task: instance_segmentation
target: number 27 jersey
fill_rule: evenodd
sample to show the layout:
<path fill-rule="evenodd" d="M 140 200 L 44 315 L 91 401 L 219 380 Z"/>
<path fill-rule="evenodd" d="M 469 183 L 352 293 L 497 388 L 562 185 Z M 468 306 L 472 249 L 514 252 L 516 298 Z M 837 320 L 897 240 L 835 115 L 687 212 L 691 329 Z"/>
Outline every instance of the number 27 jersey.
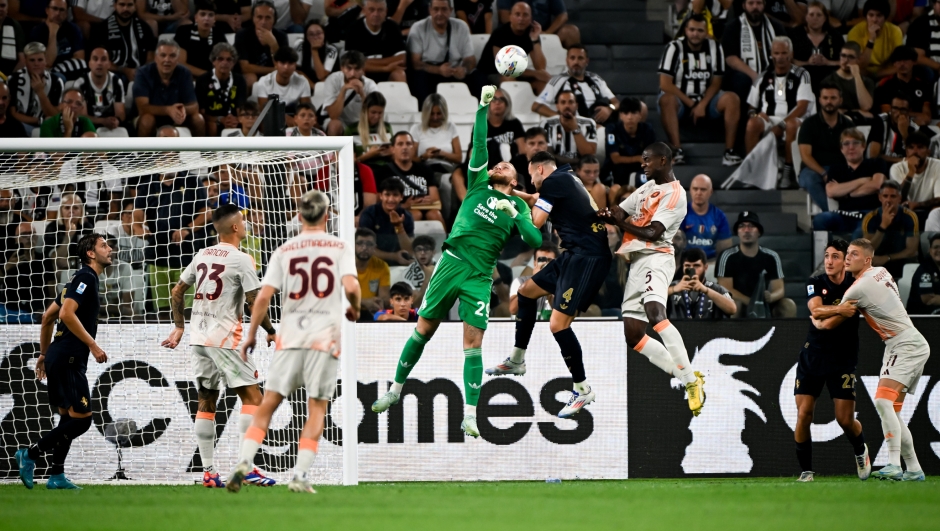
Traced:
<path fill-rule="evenodd" d="M 281 245 L 271 256 L 267 272 L 261 284 L 273 287 L 281 292 L 281 323 L 278 333 L 277 350 L 292 349 L 312 349 L 338 355 L 340 348 L 341 328 L 347 306 L 342 281 L 343 276 L 358 277 L 352 248 L 344 241 L 332 235 L 319 231 L 305 231 Z"/>

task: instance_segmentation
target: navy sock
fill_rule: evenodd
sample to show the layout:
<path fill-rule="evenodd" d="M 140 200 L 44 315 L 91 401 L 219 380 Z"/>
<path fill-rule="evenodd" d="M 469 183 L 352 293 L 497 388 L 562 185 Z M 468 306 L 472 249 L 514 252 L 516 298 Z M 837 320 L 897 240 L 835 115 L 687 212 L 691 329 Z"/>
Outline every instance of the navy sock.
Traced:
<path fill-rule="evenodd" d="M 523 350 L 527 349 L 535 324 L 537 316 L 537 299 L 532 299 L 519 294 L 517 298 L 518 307 L 517 314 L 515 342 L 515 347 Z"/>
<path fill-rule="evenodd" d="M 802 471 L 812 471 L 812 441 L 811 439 L 801 443 L 797 441 L 796 446 L 796 454 Z"/>
<path fill-rule="evenodd" d="M 849 441 L 852 446 L 855 455 L 863 455 L 865 451 L 865 440 L 864 433 L 865 432 L 861 431 L 858 436 L 853 436 L 849 434 L 846 434 Z"/>
<path fill-rule="evenodd" d="M 43 454 L 55 451 L 59 445 L 65 443 L 70 446 L 72 441 L 82 435 L 90 428 L 92 421 L 91 416 L 81 418 L 71 418 L 67 421 L 60 420 L 59 425 L 43 437 L 39 442 L 28 449 L 29 458 L 34 460 Z M 68 452 L 66 448 L 65 452 L 66 456 Z M 62 460 L 64 464 L 64 455 Z"/>
<path fill-rule="evenodd" d="M 574 332 L 569 327 L 553 334 L 553 335 L 561 350 L 562 355 L 575 383 L 580 383 L 585 381 L 586 377 L 583 363 L 581 346 Z"/>

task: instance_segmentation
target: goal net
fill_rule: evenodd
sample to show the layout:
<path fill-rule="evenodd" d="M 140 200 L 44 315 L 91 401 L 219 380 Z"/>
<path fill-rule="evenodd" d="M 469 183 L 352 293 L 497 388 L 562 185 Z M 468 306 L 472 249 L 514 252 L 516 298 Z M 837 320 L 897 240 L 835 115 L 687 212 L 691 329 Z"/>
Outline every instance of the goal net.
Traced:
<path fill-rule="evenodd" d="M 327 230 L 352 243 L 356 205 L 351 139 L 347 138 L 251 138 L 48 139 L 6 140 L 0 148 L 0 223 L 5 243 L 0 294 L 0 481 L 16 481 L 15 450 L 35 442 L 58 421 L 58 412 L 49 406 L 45 383 L 36 380 L 33 370 L 39 351 L 40 314 L 78 268 L 77 243 L 83 234 L 95 232 L 108 236 L 114 262 L 100 276 L 98 342 L 110 358 L 105 364 L 87 363 L 94 427 L 74 443 L 65 469 L 68 477 L 85 482 L 108 480 L 122 467 L 127 478 L 149 482 L 176 483 L 201 479 L 203 469 L 192 426 L 197 412 L 197 389 L 191 366 L 188 338 L 191 327 L 187 314 L 187 333 L 175 351 L 160 346 L 172 329 L 169 293 L 196 252 L 218 241 L 210 219 L 215 207 L 232 202 L 242 208 L 249 234 L 240 247 L 255 259 L 258 277 L 264 274 L 272 251 L 300 231 L 296 200 L 310 188 L 328 193 L 332 204 Z M 311 473 L 314 483 L 351 484 L 356 482 L 356 429 L 343 432 L 343 411 L 357 411 L 355 349 L 351 324 L 345 323 L 340 376 L 354 385 L 339 386 L 330 406 L 320 451 Z M 286 481 L 297 457 L 297 443 L 307 412 L 306 397 L 302 389 L 289 397 L 277 411 L 255 464 L 269 476 Z M 222 391 L 217 405 L 215 465 L 225 475 L 234 464 L 238 453 L 240 400 L 230 388 Z M 273 350 L 260 335 L 253 357 L 263 383 Z M 277 297 L 269 310 L 276 328 L 281 313 Z M 49 475 L 45 458 L 37 463 L 37 479 Z M 191 309 L 192 289 L 185 299 Z"/>

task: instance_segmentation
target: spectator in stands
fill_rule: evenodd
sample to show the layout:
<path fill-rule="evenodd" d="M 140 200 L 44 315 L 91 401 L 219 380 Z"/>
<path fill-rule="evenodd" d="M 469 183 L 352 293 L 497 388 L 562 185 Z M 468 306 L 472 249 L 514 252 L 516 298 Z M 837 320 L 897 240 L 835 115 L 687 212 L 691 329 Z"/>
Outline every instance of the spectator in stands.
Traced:
<path fill-rule="evenodd" d="M 255 0 L 251 8 L 251 22 L 243 24 L 243 28 L 236 34 L 235 46 L 240 59 L 239 64 L 243 75 L 249 88 L 261 77 L 274 71 L 274 55 L 279 49 L 288 47 L 287 35 L 279 29 L 274 28 L 276 13 L 273 3 L 269 0 Z"/>
<path fill-rule="evenodd" d="M 317 20 L 308 22 L 304 31 L 304 39 L 301 44 L 300 61 L 298 68 L 300 73 L 307 78 L 312 91 L 316 83 L 325 81 L 330 74 L 337 72 L 340 68 L 340 56 L 339 49 L 326 41 L 324 28 Z"/>
<path fill-rule="evenodd" d="M 33 186 L 31 187 L 21 188 L 16 190 L 16 194 L 19 198 L 20 214 L 23 219 L 28 222 L 39 221 L 45 221 L 51 198 L 52 190 L 49 186 Z M 49 219 L 54 219 L 51 215 Z"/>
<path fill-rule="evenodd" d="M 139 69 L 135 78 L 134 95 L 136 106 L 140 117 L 138 121 L 138 136 L 144 137 L 153 135 L 155 130 L 163 125 L 188 126 L 193 136 L 205 136 L 205 121 L 200 113 L 191 75 L 189 71 L 178 64 L 179 46 L 172 40 L 164 40 L 157 46 L 156 61 Z"/>
<path fill-rule="evenodd" d="M 185 0 L 136 0 L 138 13 L 143 20 L 148 24 L 155 35 L 174 32 L 179 25 L 189 24 L 189 2 Z"/>
<path fill-rule="evenodd" d="M 25 57 L 23 53 L 23 48 L 26 42 L 24 33 L 18 21 L 8 16 L 8 12 L 9 0 L 0 0 L 0 32 L 4 37 L 0 43 L 0 74 L 3 77 L 9 77 L 17 70 L 21 68 L 25 65 Z"/>
<path fill-rule="evenodd" d="M 455 125 L 449 121 L 449 114 L 446 100 L 440 94 L 432 93 L 425 98 L 422 107 L 421 121 L 411 127 L 410 133 L 416 144 L 415 160 L 423 163 L 436 173 L 451 173 L 462 161 L 462 151 L 458 132 Z"/>
<path fill-rule="evenodd" d="M 307 19 L 313 0 L 273 0 L 275 9 L 277 13 L 275 27 L 276 28 L 289 34 L 294 33 L 303 33 L 303 26 Z"/>
<path fill-rule="evenodd" d="M 687 238 L 687 249 L 701 249 L 708 260 L 713 260 L 721 253 L 732 246 L 732 235 L 726 215 L 720 208 L 709 202 L 713 192 L 712 178 L 704 174 L 699 174 L 693 178 L 689 187 L 690 200 L 688 205 L 687 212 L 681 227 Z"/>
<path fill-rule="evenodd" d="M 247 136 L 254 125 L 259 115 L 259 109 L 256 102 L 247 101 L 237 109 L 238 129 L 227 134 L 228 137 L 243 137 Z"/>
<path fill-rule="evenodd" d="M 740 213 L 732 230 L 739 236 L 739 245 L 726 250 L 720 255 L 716 276 L 719 284 L 730 292 L 737 305 L 736 316 L 764 318 L 772 316 L 779 318 L 796 316 L 796 306 L 793 300 L 785 297 L 785 286 L 781 260 L 777 253 L 759 245 L 759 240 L 764 231 L 756 212 L 745 211 Z"/>
<path fill-rule="evenodd" d="M 65 91 L 59 106 L 59 113 L 43 121 L 40 136 L 50 138 L 74 138 L 81 137 L 85 132 L 95 132 L 95 126 L 85 114 L 85 103 L 82 93 L 77 89 L 72 88 Z"/>
<path fill-rule="evenodd" d="M 345 40 L 347 31 L 354 25 L 357 24 L 362 14 L 362 0 L 325 0 L 324 5 L 324 9 L 328 19 L 327 25 L 325 29 L 327 42 L 334 43 Z"/>
<path fill-rule="evenodd" d="M 670 319 L 676 320 L 689 319 L 697 319 L 718 320 L 736 315 L 737 306 L 730 292 L 724 287 L 705 278 L 708 262 L 704 250 L 697 248 L 689 248 L 682 253 L 682 279 L 672 282 L 668 289 L 669 297 L 667 311 Z"/>
<path fill-rule="evenodd" d="M 679 123 L 684 117 L 691 116 L 693 123 L 702 118 L 724 119 L 726 150 L 722 161 L 724 166 L 732 166 L 740 163 L 742 158 L 734 152 L 740 114 L 740 99 L 735 93 L 720 91 L 724 71 L 724 55 L 720 44 L 707 38 L 705 18 L 695 13 L 685 23 L 685 36 L 670 43 L 666 46 L 659 68 L 659 84 L 661 92 L 658 100 L 662 123 L 673 149 L 673 165 L 685 164 L 685 155 L 681 147 Z"/>
<path fill-rule="evenodd" d="M 523 3 L 530 7 L 532 20 L 541 26 L 545 34 L 557 34 L 563 47 L 567 48 L 573 44 L 581 42 L 580 30 L 575 26 L 568 23 L 567 9 L 564 0 L 497 0 L 497 6 L 500 24 L 504 25 L 512 22 L 512 11 L 518 3 Z"/>
<path fill-rule="evenodd" d="M 25 221 L 17 204 L 17 198 L 13 189 L 0 189 L 0 246 L 0 262 L 6 261 L 14 250 L 16 246 L 16 238 L 19 225 Z"/>
<path fill-rule="evenodd" d="M 914 212 L 902 205 L 901 185 L 890 179 L 883 182 L 879 195 L 881 206 L 877 209 L 870 212 L 864 217 L 861 224 L 863 236 L 869 240 L 876 251 L 871 265 L 885 267 L 896 280 L 902 277 L 904 264 L 915 260 L 918 254 L 919 234 L 918 217 Z"/>
<path fill-rule="evenodd" d="M 830 167 L 843 160 L 841 148 L 841 135 L 843 131 L 854 126 L 853 121 L 839 112 L 841 104 L 841 93 L 839 87 L 832 85 L 823 85 L 819 94 L 819 104 L 820 112 L 811 116 L 805 120 L 799 130 L 798 143 L 802 161 L 802 168 L 799 175 L 799 185 L 807 191 L 814 202 L 825 212 L 829 210 L 826 184 Z"/>
<path fill-rule="evenodd" d="M 16 233 L 16 246 L 3 265 L 0 294 L 2 299 L 0 306 L 0 322 L 8 324 L 26 324 L 39 322 L 46 302 L 52 295 L 47 287 L 55 285 L 53 272 L 47 269 L 45 260 L 39 247 L 34 244 L 32 226 L 26 222 L 18 226 Z"/>
<path fill-rule="evenodd" d="M 488 108 L 487 115 L 488 129 L 487 133 L 488 165 L 490 169 L 500 162 L 511 160 L 524 146 L 524 138 L 525 131 L 520 120 L 513 115 L 512 102 L 510 95 L 498 88 Z M 469 149 L 466 160 L 469 161 Z"/>
<path fill-rule="evenodd" d="M 574 93 L 569 90 L 561 90 L 556 95 L 556 106 L 559 112 L 558 116 L 543 120 L 540 125 L 548 134 L 550 146 L 559 164 L 570 164 L 587 155 L 595 155 L 597 148 L 597 126 L 593 119 L 578 116 L 578 104 Z"/>
<path fill-rule="evenodd" d="M 390 149 L 391 127 L 384 119 L 386 100 L 380 92 L 376 91 L 367 95 L 361 107 L 359 121 L 347 127 L 344 133 L 347 136 L 353 136 L 355 152 L 360 162 L 367 163 L 375 167 L 387 164 L 391 154 Z"/>
<path fill-rule="evenodd" d="M 907 30 L 907 45 L 913 47 L 917 52 L 918 57 L 917 64 L 932 70 L 934 80 L 940 75 L 940 34 L 936 28 L 940 27 L 940 1 L 929 0 L 930 11 L 914 19 Z"/>
<path fill-rule="evenodd" d="M 12 113 L 13 106 L 11 106 L 10 90 L 6 83 L 0 81 L 0 138 L 22 138 L 28 136 L 23 124 L 16 119 Z"/>
<path fill-rule="evenodd" d="M 400 28 L 402 35 L 406 37 L 415 23 L 429 16 L 429 0 L 412 1 L 406 0 L 387 0 L 387 6 L 388 18 L 396 23 Z"/>
<path fill-rule="evenodd" d="M 195 79 L 213 68 L 213 64 L 210 57 L 215 45 L 219 43 L 227 43 L 225 35 L 227 27 L 224 23 L 217 22 L 215 2 L 211 0 L 197 0 L 195 4 L 194 24 L 179 25 L 175 33 L 175 40 L 181 47 L 179 60 L 182 65 L 189 69 Z"/>
<path fill-rule="evenodd" d="M 910 102 L 905 94 L 899 93 L 892 99 L 890 111 L 879 115 L 871 122 L 871 129 L 869 135 L 869 151 L 868 156 L 874 158 L 879 156 L 888 164 L 899 162 L 906 157 L 905 148 L 905 142 L 910 134 L 919 130 L 918 126 L 910 117 Z"/>
<path fill-rule="evenodd" d="M 630 97 L 623 100 L 618 109 L 618 122 L 607 132 L 606 147 L 606 152 L 608 159 L 602 174 L 611 181 L 611 194 L 616 194 L 621 187 L 628 186 L 635 186 L 643 184 L 633 178 L 641 170 L 642 153 L 648 146 L 656 141 L 654 132 L 651 126 L 642 119 L 642 108 L 641 103 L 638 99 Z"/>
<path fill-rule="evenodd" d="M 355 237 L 355 250 L 358 278 L 362 294 L 361 303 L 362 313 L 369 316 L 385 308 L 389 300 L 390 280 L 390 271 L 387 263 L 375 255 L 377 246 L 377 237 L 375 232 L 370 229 L 361 227 L 356 230 Z"/>
<path fill-rule="evenodd" d="M 918 57 L 913 48 L 903 45 L 896 48 L 889 61 L 894 67 L 895 72 L 893 76 L 882 79 L 875 90 L 875 98 L 874 107 L 882 112 L 889 112 L 891 101 L 897 94 L 901 93 L 906 95 L 910 104 L 910 119 L 919 126 L 929 125 L 931 118 L 931 96 L 933 92 L 931 84 L 923 80 L 914 73 L 914 63 Z"/>
<path fill-rule="evenodd" d="M 790 27 L 794 27 L 802 24 L 806 13 L 806 0 L 765 0 L 765 12 L 785 26 Z M 742 0 L 734 0 L 736 6 L 742 4 Z"/>
<path fill-rule="evenodd" d="M 379 202 L 363 210 L 360 215 L 359 227 L 373 230 L 377 236 L 377 247 L 375 255 L 392 265 L 408 265 L 411 261 L 411 241 L 414 236 L 414 220 L 411 214 L 401 206 L 404 199 L 405 186 L 400 179 L 386 179 L 378 184 Z"/>
<path fill-rule="evenodd" d="M 285 136 L 326 136 L 326 133 L 321 130 L 317 125 L 317 114 L 312 104 L 308 102 L 298 103 L 296 113 L 293 120 L 295 125 L 287 130 Z"/>
<path fill-rule="evenodd" d="M 376 82 L 364 75 L 365 57 L 360 51 L 346 51 L 341 58 L 341 71 L 332 73 L 327 77 L 321 90 L 325 91 L 324 100 L 322 109 L 328 114 L 330 120 L 327 124 L 327 133 L 332 136 L 342 135 L 347 127 L 352 126 L 359 122 L 363 102 L 369 95 L 377 90 Z"/>
<path fill-rule="evenodd" d="M 398 321 L 417 322 L 418 318 L 417 310 L 413 307 L 414 299 L 414 293 L 412 288 L 407 282 L 398 282 L 390 287 L 390 308 L 377 311 L 374 315 L 375 321 Z"/>
<path fill-rule="evenodd" d="M 866 143 L 863 133 L 854 127 L 843 130 L 840 136 L 841 150 L 844 160 L 829 166 L 825 187 L 825 192 L 828 198 L 836 199 L 838 203 L 838 211 L 824 211 L 813 218 L 813 229 L 845 233 L 860 234 L 859 225 L 863 215 L 879 207 L 878 193 L 885 178 L 885 164 L 880 158 L 864 158 Z"/>
<path fill-rule="evenodd" d="M 29 41 L 42 43 L 46 45 L 45 55 L 47 66 L 52 67 L 69 59 L 84 59 L 85 55 L 83 38 L 81 30 L 75 24 L 68 20 L 68 5 L 66 0 L 49 0 L 45 8 L 46 16 L 43 22 L 33 28 L 29 35 Z"/>
<path fill-rule="evenodd" d="M 774 37 L 772 46 L 773 64 L 752 87 L 748 102 L 752 109 L 745 137 L 746 150 L 749 154 L 765 134 L 772 133 L 778 138 L 785 134 L 785 162 L 782 183 L 793 183 L 794 172 L 791 147 L 804 116 L 815 114 L 815 95 L 813 94 L 809 74 L 803 69 L 792 64 L 792 43 L 788 37 Z"/>
<path fill-rule="evenodd" d="M 452 11 L 449 0 L 430 0 L 430 16 L 415 23 L 408 32 L 407 45 L 411 60 L 411 69 L 408 78 L 411 91 L 419 101 L 424 101 L 428 95 L 434 93 L 438 84 L 444 82 L 463 81 L 476 66 L 476 60 L 467 24 L 459 19 L 451 18 Z"/>
<path fill-rule="evenodd" d="M 24 52 L 26 59 L 26 66 L 13 74 L 9 79 L 9 84 L 11 95 L 11 115 L 26 127 L 27 133 L 31 133 L 32 129 L 39 126 L 44 119 L 55 114 L 64 89 L 64 84 L 59 76 L 54 76 L 46 69 L 45 46 L 37 42 L 31 42 L 24 47 Z"/>
<path fill-rule="evenodd" d="M 386 179 L 400 179 L 405 186 L 403 207 L 409 210 L 414 220 L 436 220 L 444 224 L 440 209 L 441 205 L 439 191 L 439 181 L 435 174 L 424 163 L 415 161 L 415 144 L 411 134 L 405 131 L 398 131 L 391 139 L 391 159 L 388 164 L 380 168 L 377 178 L 380 184 Z"/>
<path fill-rule="evenodd" d="M 247 97 L 247 89 L 244 77 L 232 70 L 238 62 L 238 54 L 234 47 L 223 40 L 213 46 L 209 59 L 213 67 L 197 78 L 195 90 L 200 113 L 205 121 L 207 136 L 218 136 L 223 129 L 239 128 L 237 109 L 243 105 Z"/>
<path fill-rule="evenodd" d="M 922 15 L 929 0 L 894 0 L 892 3 L 892 11 L 894 14 L 892 20 L 901 30 L 905 35 L 908 31 L 911 23 Z"/>
<path fill-rule="evenodd" d="M 518 290 L 526 281 L 545 267 L 558 256 L 560 252 L 557 246 L 549 240 L 545 239 L 542 244 L 541 247 L 535 250 L 533 264 L 530 275 L 522 275 L 514 279 L 509 289 L 509 309 L 510 315 L 515 316 L 518 311 Z M 538 310 L 537 320 L 548 320 L 551 314 L 551 301 L 554 295 L 548 295 L 537 300 L 536 306 Z"/>
<path fill-rule="evenodd" d="M 112 66 L 108 52 L 105 48 L 99 47 L 91 50 L 88 63 L 89 71 L 72 83 L 73 87 L 80 90 L 87 106 L 88 117 L 96 127 L 101 127 L 111 130 L 121 127 L 126 117 L 125 106 L 125 84 L 121 76 L 116 75 L 110 71 Z"/>
<path fill-rule="evenodd" d="M 123 73 L 128 80 L 135 80 L 136 70 L 153 61 L 157 42 L 155 34 L 148 24 L 138 16 L 135 0 L 114 0 L 114 12 L 103 21 L 94 25 L 91 30 L 90 49 L 102 47 L 108 50 L 112 65 L 112 71 Z"/>
<path fill-rule="evenodd" d="M 99 299 L 101 304 L 98 316 L 99 320 L 112 320 L 118 322 L 123 318 L 131 318 L 135 315 L 134 304 L 134 284 L 132 280 L 132 268 L 112 253 L 112 263 L 106 266 L 99 277 Z M 107 236 L 108 244 L 116 251 L 117 241 L 111 236 Z"/>
<path fill-rule="evenodd" d="M 414 305 L 419 306 L 427 287 L 435 265 L 433 259 L 436 248 L 436 242 L 430 235 L 419 235 L 414 238 L 412 245 L 415 259 L 408 267 L 403 277 L 414 291 Z"/>
<path fill-rule="evenodd" d="M 552 117 L 558 114 L 555 104 L 555 97 L 560 90 L 570 90 L 574 92 L 578 103 L 578 113 L 582 116 L 591 117 L 599 124 L 606 124 L 610 119 L 619 105 L 619 101 L 601 77 L 594 73 L 586 70 L 589 63 L 587 50 L 584 45 L 575 43 L 568 48 L 566 57 L 567 69 L 566 73 L 554 75 L 532 105 L 532 111 L 546 117 Z"/>
<path fill-rule="evenodd" d="M 540 38 L 542 28 L 540 24 L 532 20 L 532 11 L 529 5 L 524 2 L 518 2 L 513 5 L 508 22 L 500 25 L 491 35 L 483 50 L 478 71 L 480 75 L 486 77 L 482 84 L 499 84 L 504 81 L 511 81 L 522 80 L 530 82 L 535 92 L 540 93 L 551 78 L 550 74 L 545 70 L 547 62 L 542 49 Z M 517 78 L 505 78 L 496 71 L 494 58 L 497 52 L 506 45 L 515 45 L 523 49 L 529 56 L 528 68 Z"/>
<path fill-rule="evenodd" d="M 120 224 L 112 230 L 112 235 L 117 241 L 116 251 L 118 259 L 128 264 L 134 269 L 138 270 L 143 269 L 147 244 L 146 237 L 150 235 L 149 229 L 143 221 L 143 212 L 136 209 L 134 198 L 124 199 L 120 217 Z"/>
<path fill-rule="evenodd" d="M 454 7 L 457 17 L 467 23 L 472 34 L 488 34 L 492 33 L 492 3 L 485 0 L 455 0 Z"/>
<path fill-rule="evenodd" d="M 44 243 L 43 248 L 46 258 L 52 260 L 56 271 L 64 271 L 75 270 L 79 268 L 78 250 L 78 241 L 86 234 L 93 232 L 94 224 L 92 220 L 85 216 L 84 203 L 78 195 L 73 193 L 64 193 L 61 198 L 57 220 L 47 222 L 43 236 Z"/>
<path fill-rule="evenodd" d="M 861 47 L 862 52 L 859 58 L 859 65 L 867 71 L 869 75 L 880 77 L 893 74 L 895 70 L 888 60 L 895 49 L 903 43 L 903 33 L 896 25 L 886 20 L 890 13 L 890 7 L 887 0 L 867 0 L 864 5 L 863 12 L 865 19 L 856 24 L 849 32 L 846 40 L 855 42 Z"/>
<path fill-rule="evenodd" d="M 243 24 L 251 19 L 251 10 L 252 0 L 216 0 L 216 19 L 220 22 L 227 24 L 230 29 L 226 32 L 237 32 L 241 30 Z"/>
<path fill-rule="evenodd" d="M 835 72 L 840 63 L 839 56 L 844 40 L 841 32 L 832 28 L 829 22 L 829 15 L 828 10 L 824 4 L 817 0 L 812 0 L 806 8 L 804 23 L 789 30 L 788 34 L 793 41 L 794 49 L 794 64 L 803 68 L 809 72 L 813 85 L 814 93 L 818 93 L 821 81 L 830 74 Z"/>
<path fill-rule="evenodd" d="M 841 111 L 855 121 L 862 123 L 866 122 L 878 111 L 873 108 L 873 98 L 875 91 L 874 81 L 866 75 L 862 75 L 858 62 L 860 51 L 859 45 L 854 42 L 846 42 L 840 51 L 839 68 L 823 80 L 821 85 L 830 85 L 839 87 L 842 97 Z"/>
<path fill-rule="evenodd" d="M 906 307 L 909 315 L 928 315 L 940 313 L 940 233 L 930 235 L 928 256 L 918 267 L 912 279 L 910 292 Z M 916 21 L 911 27 L 912 31 L 914 27 Z"/>
<path fill-rule="evenodd" d="M 901 185 L 901 198 L 906 207 L 918 214 L 919 218 L 926 218 L 929 212 L 940 205 L 940 160 L 929 156 L 928 148 L 930 141 L 924 134 L 918 131 L 909 135 L 905 144 L 906 158 L 892 166 L 890 170 L 890 178 Z"/>
<path fill-rule="evenodd" d="M 548 150 L 548 139 L 547 134 L 544 129 L 537 127 L 533 127 L 525 131 L 524 144 L 525 147 L 523 151 L 511 159 L 511 163 L 517 171 L 517 188 L 530 194 L 533 194 L 537 192 L 528 170 L 528 166 L 529 162 L 536 153 Z M 464 185 L 463 193 L 465 196 L 466 190 Z"/>
<path fill-rule="evenodd" d="M 271 95 L 277 95 L 281 102 L 285 104 L 287 126 L 294 126 L 293 116 L 299 103 L 310 103 L 312 92 L 309 84 L 305 78 L 296 72 L 298 56 L 296 51 L 288 47 L 282 47 L 274 54 L 274 61 L 276 70 L 260 78 L 252 89 L 253 95 L 257 98 L 259 106 L 263 109 Z"/>
<path fill-rule="evenodd" d="M 785 35 L 785 29 L 780 22 L 765 15 L 764 0 L 745 0 L 743 4 L 743 13 L 738 14 L 738 18 L 729 22 L 726 26 L 722 38 L 722 46 L 726 60 L 726 87 L 738 95 L 741 100 L 746 100 L 752 87 L 760 78 L 763 73 L 775 64 L 771 55 L 772 43 L 776 37 Z"/>
<path fill-rule="evenodd" d="M 587 155 L 579 160 L 576 167 L 576 174 L 591 196 L 598 210 L 607 208 L 608 196 L 609 188 L 599 181 L 600 171 L 600 161 L 593 155 Z"/>
<path fill-rule="evenodd" d="M 388 9 L 385 0 L 364 0 L 362 22 L 353 24 L 346 32 L 346 50 L 358 50 L 366 57 L 364 71 L 369 77 L 377 82 L 390 81 L 407 82 L 406 69 L 407 56 L 405 42 L 399 26 L 394 20 L 387 18 Z"/>
<path fill-rule="evenodd" d="M 86 41 L 90 36 L 93 25 L 100 23 L 107 19 L 114 11 L 114 4 L 113 0 L 72 0 L 70 4 L 73 22 L 79 27 Z"/>

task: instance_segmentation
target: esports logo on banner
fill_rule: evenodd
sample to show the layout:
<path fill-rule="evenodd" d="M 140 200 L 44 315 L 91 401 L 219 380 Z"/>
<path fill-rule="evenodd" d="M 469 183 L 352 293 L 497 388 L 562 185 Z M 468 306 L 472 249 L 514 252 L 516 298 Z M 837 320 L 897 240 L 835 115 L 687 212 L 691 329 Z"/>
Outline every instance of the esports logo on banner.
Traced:
<path fill-rule="evenodd" d="M 642 356 L 632 351 L 628 358 L 628 376 L 630 477 L 676 477 L 702 475 L 748 475 L 763 476 L 798 475 L 792 431 L 798 417 L 793 394 L 799 349 L 805 340 L 808 324 L 805 320 L 770 321 L 676 322 L 688 348 L 694 367 L 705 374 L 706 404 L 700 417 L 690 415 L 681 384 L 668 378 Z M 907 396 L 901 413 L 913 433 L 918 458 L 928 475 L 940 473 L 940 421 L 940 387 L 935 385 L 936 375 L 940 374 L 940 352 L 929 359 L 917 393 Z M 863 324 L 859 365 L 855 381 L 857 418 L 862 424 L 874 466 L 887 464 L 880 421 L 872 402 L 882 361 L 883 342 Z M 814 444 L 814 470 L 821 474 L 853 474 L 855 470 L 851 448 L 834 417 L 833 405 L 825 389 L 817 403 L 812 433 Z M 938 321 L 926 318 L 914 322 L 932 345 L 940 344 Z M 846 385 L 852 385 L 852 378 L 846 377 Z"/>

